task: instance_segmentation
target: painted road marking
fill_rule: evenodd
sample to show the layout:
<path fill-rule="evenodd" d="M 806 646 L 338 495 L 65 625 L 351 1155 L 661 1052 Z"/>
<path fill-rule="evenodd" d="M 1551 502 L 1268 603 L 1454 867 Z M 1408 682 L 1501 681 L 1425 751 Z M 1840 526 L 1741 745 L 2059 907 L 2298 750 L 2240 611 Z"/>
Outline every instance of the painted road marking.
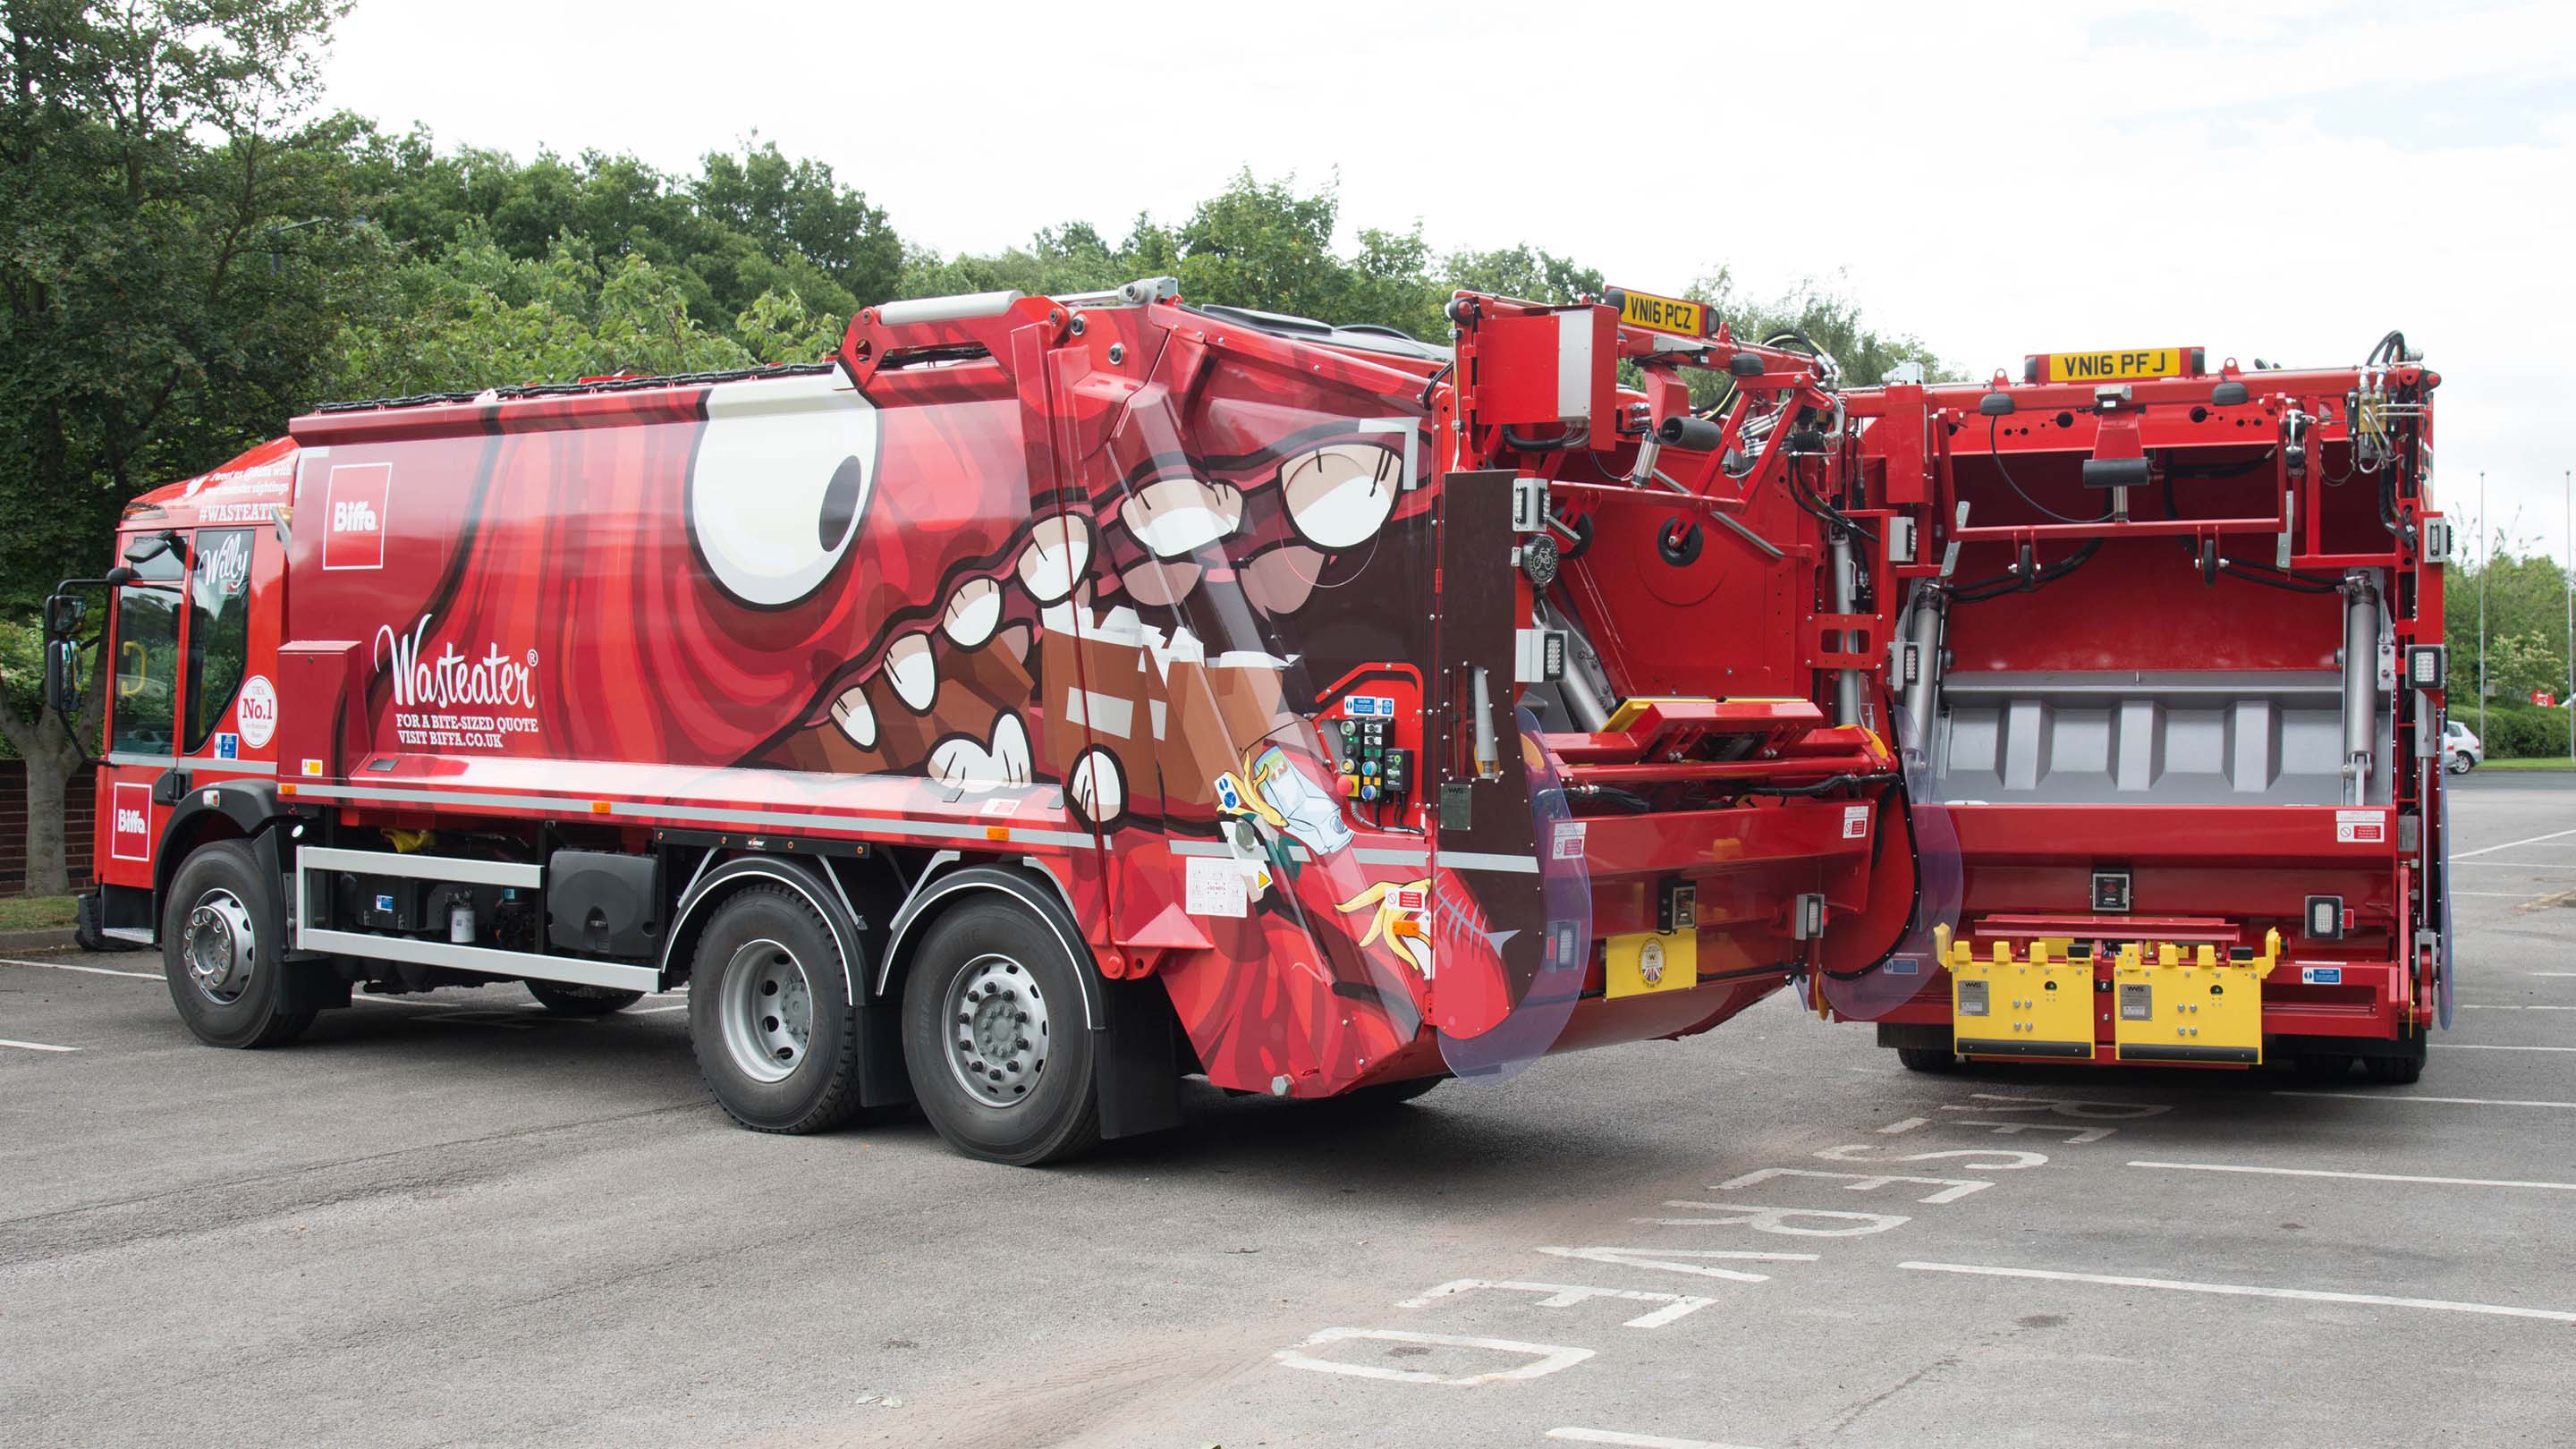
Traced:
<path fill-rule="evenodd" d="M 2319 1290 L 2281 1288 L 2023 1268 L 1916 1261 L 1904 1261 L 1896 1266 L 1906 1270 L 2094 1284 L 2234 1296 L 2260 1297 L 2373 1306 L 2391 1306 L 2576 1323 L 2576 1312 Z"/>
<path fill-rule="evenodd" d="M 688 1007 L 686 1002 L 675 1005 L 631 1010 L 615 1014 L 635 1016 L 658 1014 L 686 1011 Z"/>
<path fill-rule="evenodd" d="M 2500 861 L 2471 861 L 2455 857 L 2451 863 L 2456 866 L 2460 865 L 2550 871 L 2576 870 L 2576 864 L 2556 863 Z"/>
<path fill-rule="evenodd" d="M 1274 1360 L 1283 1366 L 1401 1382 L 1470 1386 L 1545 1376 L 1595 1356 L 1590 1348 L 1545 1345 L 1497 1339 L 1394 1330 L 1330 1327 L 1312 1333 L 1296 1347 L 1274 1351 Z M 1303 1351 L 1347 1340 L 1368 1340 L 1406 1345 L 1471 1348 L 1530 1357 L 1533 1361 L 1509 1369 L 1452 1378 L 1432 1373 L 1316 1358 Z"/>
<path fill-rule="evenodd" d="M 1742 1250 L 1705 1250 L 1603 1246 L 1539 1246 L 1536 1251 L 1553 1256 L 1689 1274 L 1749 1283 L 1770 1282 L 1769 1275 L 1740 1271 L 1675 1260 L 1686 1259 L 1779 1262 L 1819 1262 L 1818 1254 L 1769 1252 Z"/>
<path fill-rule="evenodd" d="M 1879 1134 L 1900 1134 L 1929 1124 L 1929 1119 L 1918 1117 L 1909 1117 L 1876 1129 Z"/>
<path fill-rule="evenodd" d="M 2563 1011 L 2576 1011 L 2576 1006 L 2560 1005 L 2458 1003 L 2458 1009 L 2490 1009 L 2513 1010 Z"/>
<path fill-rule="evenodd" d="M 0 1039 L 0 1047 L 7 1047 L 47 1053 L 73 1053 L 82 1049 L 75 1047 L 6 1039 Z"/>
<path fill-rule="evenodd" d="M 1546 1282 L 1465 1278 L 1438 1285 L 1413 1298 L 1398 1301 L 1397 1308 L 1422 1308 L 1442 1299 L 1480 1290 L 1524 1292 L 1539 1295 L 1538 1308 L 1570 1308 L 1593 1299 L 1663 1305 L 1626 1321 L 1623 1326 L 1640 1329 L 1657 1329 L 1718 1301 L 1707 1297 Z"/>
<path fill-rule="evenodd" d="M 2412 1095 L 2286 1090 L 2274 1090 L 2273 1095 L 2346 1099 L 2379 1102 L 2408 1102 L 2461 1105 L 2536 1107 L 2541 1108 L 2576 1109 L 2576 1102 L 2496 1099 L 2477 1099 Z"/>
<path fill-rule="evenodd" d="M 1547 1431 L 1546 1437 L 1562 1441 L 1615 1446 L 1625 1449 L 1748 1449 L 1744 1446 L 1703 1440 L 1580 1427 L 1561 1427 Z"/>
<path fill-rule="evenodd" d="M 2435 1047 L 2440 1050 L 2491 1050 L 2559 1053 L 2576 1052 L 2576 1047 L 2448 1043 L 2438 1043 Z"/>
<path fill-rule="evenodd" d="M 2439 1185 L 2566 1190 L 2576 1191 L 2576 1183 L 2539 1181 L 2501 1180 L 2392 1174 L 2260 1166 L 2132 1160 L 2127 1166 L 2138 1168 L 2267 1175 Z"/>
<path fill-rule="evenodd" d="M 61 962 L 36 961 L 13 958 L 0 958 L 0 965 L 8 965 L 156 981 L 162 981 L 166 978 L 158 973 L 133 972 Z"/>
<path fill-rule="evenodd" d="M 2533 971 L 2535 972 L 2525 973 L 2536 977 L 2559 978 L 2576 978 L 2576 972 Z"/>
<path fill-rule="evenodd" d="M 2559 839 L 2576 834 L 2576 828 L 2513 841 L 2469 851 L 2453 853 L 2450 858 L 2453 863 L 2488 854 L 2521 846 Z"/>

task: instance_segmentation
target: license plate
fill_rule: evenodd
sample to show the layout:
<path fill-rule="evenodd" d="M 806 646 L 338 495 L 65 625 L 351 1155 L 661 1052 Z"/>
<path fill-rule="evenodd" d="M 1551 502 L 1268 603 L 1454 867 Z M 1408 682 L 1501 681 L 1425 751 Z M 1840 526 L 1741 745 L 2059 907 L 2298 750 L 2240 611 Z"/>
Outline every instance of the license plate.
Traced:
<path fill-rule="evenodd" d="M 1634 291 L 1623 291 L 1619 294 L 1622 323 L 1667 333 L 1696 337 L 1708 335 L 1708 309 L 1704 304 Z"/>
<path fill-rule="evenodd" d="M 2169 347 L 2044 355 L 2043 380 L 2050 382 L 2092 382 L 2182 376 L 2186 371 L 2187 349 Z"/>

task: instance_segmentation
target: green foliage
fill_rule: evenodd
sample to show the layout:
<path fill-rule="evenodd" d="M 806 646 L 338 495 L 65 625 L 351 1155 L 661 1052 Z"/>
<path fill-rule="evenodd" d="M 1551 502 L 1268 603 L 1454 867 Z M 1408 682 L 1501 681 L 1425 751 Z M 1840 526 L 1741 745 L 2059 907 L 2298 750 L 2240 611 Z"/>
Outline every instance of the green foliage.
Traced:
<path fill-rule="evenodd" d="M 2470 717 L 2463 717 L 2478 734 L 2488 756 L 2495 759 L 2534 758 L 2567 758 L 2569 753 L 2570 715 L 2565 708 L 2541 708 L 2526 703 L 2491 703 L 2483 729 Z"/>
<path fill-rule="evenodd" d="M 2444 589 L 2445 633 L 2451 660 L 2451 713 L 2477 728 L 2481 594 L 2485 605 L 2486 700 L 2491 716 L 2502 703 L 2527 700 L 2531 690 L 2545 688 L 2564 699 L 2570 686 L 2566 652 L 2568 572 L 2546 555 L 2515 552 L 2512 541 L 2499 535 L 2489 546 L 2491 557 L 2479 562 L 2455 562 L 2447 566 Z"/>

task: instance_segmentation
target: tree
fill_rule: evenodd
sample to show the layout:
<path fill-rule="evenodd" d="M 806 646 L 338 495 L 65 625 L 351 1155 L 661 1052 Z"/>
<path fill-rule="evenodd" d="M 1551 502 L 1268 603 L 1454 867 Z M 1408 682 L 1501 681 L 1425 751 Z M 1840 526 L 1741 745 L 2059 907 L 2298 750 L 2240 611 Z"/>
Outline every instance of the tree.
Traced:
<path fill-rule="evenodd" d="M 265 430 L 323 369 L 350 261 L 369 246 L 354 230 L 338 163 L 346 124 L 309 118 L 318 91 L 315 57 L 344 0 L 130 0 L 111 6 L 60 0 L 0 0 L 0 235 L 0 388 L 12 426 L 0 431 L 0 504 L 14 524 L 0 540 L 0 611 L 13 642 L 0 691 L 0 730 L 27 762 L 29 890 L 59 892 L 67 885 L 60 847 L 64 782 L 81 757 L 76 735 L 32 710 L 28 617 L 53 579 L 95 571 L 119 508 L 142 485 L 201 469 Z"/>

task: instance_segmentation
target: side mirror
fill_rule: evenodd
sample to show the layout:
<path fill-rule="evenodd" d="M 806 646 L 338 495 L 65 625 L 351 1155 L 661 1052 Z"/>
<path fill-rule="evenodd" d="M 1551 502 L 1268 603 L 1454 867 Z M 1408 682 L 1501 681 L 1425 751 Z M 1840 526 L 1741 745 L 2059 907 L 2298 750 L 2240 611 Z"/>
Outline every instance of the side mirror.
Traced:
<path fill-rule="evenodd" d="M 57 593 L 46 597 L 44 619 L 46 636 L 50 639 L 68 639 L 77 635 L 86 620 L 87 602 L 77 594 Z"/>
<path fill-rule="evenodd" d="M 71 639 L 57 638 L 47 642 L 44 692 L 46 706 L 68 719 L 78 714 L 84 704 L 84 693 L 81 686 L 79 645 Z"/>

